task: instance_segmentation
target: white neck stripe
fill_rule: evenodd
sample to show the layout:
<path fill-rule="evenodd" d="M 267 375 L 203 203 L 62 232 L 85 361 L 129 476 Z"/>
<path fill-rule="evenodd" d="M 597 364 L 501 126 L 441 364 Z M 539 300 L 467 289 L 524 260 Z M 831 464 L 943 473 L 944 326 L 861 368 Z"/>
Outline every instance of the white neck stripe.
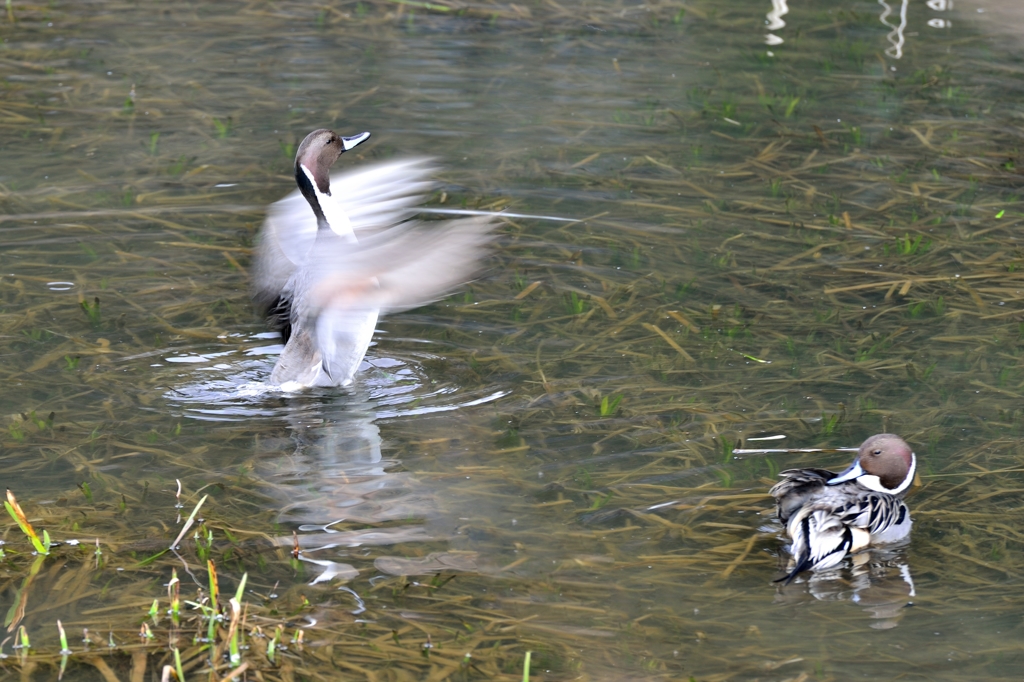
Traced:
<path fill-rule="evenodd" d="M 900 485 L 890 493 L 896 494 L 900 493 L 908 489 L 911 484 L 912 484 L 916 474 L 916 454 L 912 452 L 911 463 L 907 475 Z"/>
<path fill-rule="evenodd" d="M 303 163 L 300 167 L 310 182 L 320 205 L 321 210 L 331 230 L 340 236 L 354 240 L 354 233 L 347 215 L 333 196 L 322 193 L 319 188 L 312 173 Z"/>
<path fill-rule="evenodd" d="M 874 491 L 879 492 L 896 495 L 901 493 L 908 489 L 913 482 L 916 472 L 916 455 L 912 452 L 912 458 L 910 467 L 906 476 L 899 486 L 893 489 L 889 489 L 882 485 L 880 479 L 877 475 L 867 474 L 863 474 L 856 479 L 861 485 Z"/>

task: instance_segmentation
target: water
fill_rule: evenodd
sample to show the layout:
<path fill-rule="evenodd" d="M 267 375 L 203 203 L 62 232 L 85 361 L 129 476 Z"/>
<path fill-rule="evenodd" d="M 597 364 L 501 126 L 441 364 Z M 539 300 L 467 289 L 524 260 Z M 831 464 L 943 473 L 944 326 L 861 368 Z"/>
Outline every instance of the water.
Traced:
<path fill-rule="evenodd" d="M 151 5 L 101 3 L 12 6 L 15 22 L 0 23 L 0 344 L 2 477 L 38 528 L 83 545 L 60 547 L 37 568 L 21 531 L 7 524 L 0 587 L 6 622 L 25 626 L 35 648 L 25 661 L 6 660 L 1 677 L 48 675 L 59 662 L 56 619 L 68 629 L 75 677 L 99 679 L 98 651 L 121 676 L 170 663 L 169 644 L 183 649 L 188 678 L 203 676 L 208 655 L 193 644 L 194 621 L 177 634 L 162 614 L 149 641 L 137 635 L 154 598 L 166 613 L 172 567 L 190 601 L 207 585 L 205 558 L 215 561 L 224 599 L 248 572 L 246 630 L 306 632 L 273 666 L 255 634 L 245 659 L 268 679 L 340 674 L 369 679 L 521 679 L 524 653 L 532 651 L 532 679 L 682 679 L 1017 678 L 1020 664 L 1022 431 L 1020 176 L 1021 51 L 1014 4 L 926 3 L 654 3 L 422 5 L 402 3 Z M 310 129 L 374 133 L 341 164 L 427 153 L 445 168 L 433 209 L 509 209 L 511 217 L 482 278 L 437 304 L 384 320 L 355 387 L 286 395 L 267 385 L 278 344 L 249 307 L 246 268 L 264 205 L 290 192 L 293 148 Z M 905 436 L 921 458 L 921 484 L 908 498 L 916 524 L 911 543 L 822 579 L 779 587 L 785 545 L 766 493 L 779 469 L 796 466 L 846 467 L 850 453 L 733 456 L 732 447 L 845 447 L 885 429 Z M 213 543 L 187 535 L 181 554 L 139 564 L 169 545 L 203 494 L 202 527 Z"/>

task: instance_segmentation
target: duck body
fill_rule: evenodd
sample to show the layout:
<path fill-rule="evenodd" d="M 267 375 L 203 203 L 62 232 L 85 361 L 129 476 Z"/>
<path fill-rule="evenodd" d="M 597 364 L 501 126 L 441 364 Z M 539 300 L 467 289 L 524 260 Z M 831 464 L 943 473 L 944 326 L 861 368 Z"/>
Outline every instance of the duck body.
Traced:
<path fill-rule="evenodd" d="M 837 566 L 846 556 L 871 546 L 900 542 L 909 536 L 912 523 L 909 510 L 902 498 L 913 482 L 916 471 L 916 456 L 905 441 L 893 434 L 877 434 L 863 443 L 853 464 L 843 473 L 813 468 L 786 470 L 779 475 L 783 479 L 770 489 L 770 493 L 776 501 L 779 520 L 785 525 L 791 540 L 792 568 L 782 579 L 788 583 L 803 570 L 823 571 Z"/>
<path fill-rule="evenodd" d="M 271 374 L 271 381 L 288 391 L 313 386 L 344 386 L 351 383 L 370 344 L 380 315 L 427 304 L 471 278 L 485 254 L 496 222 L 492 216 L 442 221 L 417 221 L 412 219 L 425 194 L 438 186 L 429 178 L 435 167 L 427 158 L 391 161 L 332 176 L 328 172 L 339 155 L 370 137 L 368 132 L 346 139 L 329 130 L 317 130 L 305 137 L 296 154 L 295 175 L 299 190 L 270 206 L 258 238 L 254 267 L 254 300 L 281 333 L 285 346 Z"/>

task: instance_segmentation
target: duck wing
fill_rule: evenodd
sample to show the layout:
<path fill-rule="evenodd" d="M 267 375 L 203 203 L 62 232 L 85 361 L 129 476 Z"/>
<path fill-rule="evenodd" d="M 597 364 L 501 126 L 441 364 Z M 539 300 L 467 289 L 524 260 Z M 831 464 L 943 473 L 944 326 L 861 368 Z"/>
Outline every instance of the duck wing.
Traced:
<path fill-rule="evenodd" d="M 362 240 L 358 245 L 343 243 L 334 235 L 322 234 L 309 260 L 308 292 L 302 304 L 302 313 L 308 317 L 318 317 L 336 310 L 374 308 L 386 313 L 396 312 L 424 305 L 441 297 L 456 287 L 470 280 L 479 268 L 493 238 L 492 233 L 498 222 L 495 216 L 476 216 L 471 218 L 441 221 L 410 221 Z"/>
<path fill-rule="evenodd" d="M 351 228 L 358 239 L 409 219 L 415 214 L 427 195 L 437 189 L 441 184 L 430 178 L 438 169 L 431 158 L 413 158 L 380 163 L 368 167 L 331 176 L 332 196 L 348 216 Z"/>
<path fill-rule="evenodd" d="M 818 501 L 805 504 L 788 519 L 787 530 L 792 540 L 791 552 L 794 558 L 794 569 L 782 578 L 787 584 L 800 572 L 806 570 L 826 570 L 839 564 L 846 555 L 868 546 L 873 539 L 884 538 L 886 532 L 904 524 L 909 528 L 909 512 L 903 501 L 893 495 L 879 494 L 859 494 L 839 505 L 835 498 L 843 493 L 838 491 L 833 495 L 825 495 Z"/>
<path fill-rule="evenodd" d="M 826 570 L 839 564 L 847 554 L 854 550 L 855 544 L 863 538 L 854 538 L 854 528 L 843 523 L 842 518 L 838 516 L 830 509 L 805 507 L 791 517 L 787 526 L 787 530 L 792 540 L 791 551 L 794 561 L 794 567 L 788 574 L 779 580 L 788 584 L 796 575 L 805 570 Z"/>
<path fill-rule="evenodd" d="M 486 255 L 498 220 L 491 215 L 447 221 L 409 221 L 372 235 L 354 244 L 329 231 L 321 231 L 300 274 L 290 281 L 292 326 L 309 330 L 324 371 L 334 383 L 347 384 L 359 365 L 372 337 L 378 314 L 405 310 L 423 305 L 439 298 L 472 278 Z"/>
<path fill-rule="evenodd" d="M 896 496 L 880 493 L 874 493 L 860 496 L 854 501 L 848 504 L 842 511 L 843 522 L 847 525 L 867 531 L 873 537 L 883 536 L 888 531 L 909 521 L 909 511 L 903 500 Z"/>
<path fill-rule="evenodd" d="M 809 498 L 824 488 L 827 481 L 835 477 L 836 473 L 824 469 L 812 468 L 785 470 L 779 474 L 781 480 L 771 488 L 769 492 L 776 500 L 778 517 L 783 524 L 787 523 L 792 514 L 802 507 Z"/>
<path fill-rule="evenodd" d="M 381 163 L 331 176 L 333 207 L 327 207 L 326 213 L 336 218 L 330 227 L 340 235 L 354 234 L 357 241 L 364 235 L 387 229 L 413 216 L 426 195 L 437 187 L 437 183 L 429 178 L 436 168 L 430 159 L 414 158 Z M 307 259 L 317 237 L 318 228 L 316 218 L 311 208 L 299 191 L 295 191 L 271 205 L 258 235 L 253 270 L 253 299 L 266 312 L 271 312 L 281 301 L 284 289 L 295 272 Z"/>

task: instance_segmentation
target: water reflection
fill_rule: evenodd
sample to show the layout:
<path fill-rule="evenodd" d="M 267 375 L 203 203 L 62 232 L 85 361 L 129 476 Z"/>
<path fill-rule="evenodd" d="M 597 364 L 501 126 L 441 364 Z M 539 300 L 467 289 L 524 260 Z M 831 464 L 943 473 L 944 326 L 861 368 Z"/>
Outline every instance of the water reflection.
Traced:
<path fill-rule="evenodd" d="M 302 559 L 318 565 L 324 570 L 313 583 L 338 578 L 345 580 L 355 577 L 360 571 L 348 563 L 336 563 L 334 559 L 348 557 L 356 563 L 371 551 L 367 548 L 414 543 L 447 542 L 456 534 L 454 516 L 439 507 L 437 490 L 401 468 L 401 462 L 383 457 L 381 432 L 375 421 L 385 416 L 454 410 L 484 403 L 505 394 L 501 391 L 447 405 L 427 405 L 396 410 L 396 406 L 413 402 L 408 386 L 394 392 L 377 376 L 348 393 L 322 399 L 313 409 L 298 410 L 287 417 L 289 436 L 261 444 L 265 455 L 260 457 L 256 472 L 264 483 L 263 490 L 279 506 L 278 519 L 286 528 L 296 528 L 296 534 L 282 534 L 277 541 L 284 546 L 299 545 Z M 480 572 L 477 552 L 441 551 L 416 559 L 406 559 L 404 551 L 395 556 L 377 556 L 372 566 L 381 573 L 406 576 L 443 572 Z"/>
<path fill-rule="evenodd" d="M 890 45 L 884 53 L 894 59 L 902 59 L 907 35 L 909 0 L 901 0 L 898 10 L 887 0 L 877 0 L 882 7 L 879 20 L 889 31 L 885 37 Z M 772 9 L 766 14 L 766 27 L 769 32 L 765 34 L 765 45 L 776 46 L 783 44 L 785 40 L 776 33 L 787 26 L 783 17 L 789 13 L 788 0 L 771 0 Z M 953 0 L 927 0 L 926 4 L 929 9 L 936 12 L 953 11 Z M 927 25 L 933 28 L 951 28 L 952 22 L 944 18 L 932 17 L 927 20 Z M 898 15 L 898 24 L 894 15 Z"/>
<path fill-rule="evenodd" d="M 797 578 L 788 586 L 779 586 L 775 599 L 776 603 L 797 603 L 810 601 L 809 597 L 819 601 L 848 601 L 861 608 L 871 621 L 868 625 L 874 629 L 891 629 L 897 626 L 916 596 L 915 586 L 903 547 L 889 547 L 883 549 L 873 548 L 852 556 L 839 567 L 831 570 L 809 573 Z"/>
<path fill-rule="evenodd" d="M 286 530 L 277 540 L 283 545 L 292 545 L 294 536 L 287 531 L 294 528 L 303 559 L 319 566 L 323 571 L 313 582 L 324 582 L 334 578 L 351 579 L 359 573 L 351 564 L 335 562 L 354 548 L 431 540 L 435 538 L 425 525 L 435 516 L 436 506 L 433 498 L 409 472 L 394 471 L 398 463 L 382 458 L 380 430 L 375 423 L 376 411 L 364 387 L 354 391 L 304 403 L 286 417 L 287 435 L 261 442 L 255 472 L 262 483 L 261 490 L 278 510 L 277 518 Z M 402 522 L 381 528 L 386 522 Z"/>
<path fill-rule="evenodd" d="M 944 11 L 951 11 L 953 8 L 952 0 L 927 0 L 926 4 L 929 9 L 939 12 Z M 953 22 L 942 18 L 934 17 L 927 20 L 927 25 L 934 28 L 950 28 Z"/>
<path fill-rule="evenodd" d="M 280 501 L 278 520 L 298 525 L 299 530 L 334 534 L 338 525 L 347 522 L 367 524 L 419 515 L 410 509 L 398 508 L 393 503 L 381 504 L 375 500 L 390 489 L 396 498 L 402 487 L 402 474 L 386 475 L 387 463 L 382 460 L 380 430 L 374 423 L 373 407 L 361 391 L 354 395 L 344 394 L 301 407 L 286 417 L 289 436 L 262 442 L 257 465 L 259 474 L 270 485 L 269 494 Z"/>
<path fill-rule="evenodd" d="M 786 0 L 772 0 L 772 10 L 768 12 L 766 24 L 769 31 L 777 31 L 785 27 L 787 23 L 781 18 L 788 13 L 789 9 Z M 782 38 L 773 33 L 769 33 L 765 36 L 767 45 L 778 45 L 784 42 Z"/>
<path fill-rule="evenodd" d="M 400 467 L 400 461 L 385 458 L 378 420 L 412 417 L 473 407 L 507 396 L 508 391 L 487 387 L 469 392 L 456 383 L 433 381 L 420 363 L 437 358 L 423 351 L 404 358 L 370 353 L 351 387 L 299 394 L 283 393 L 267 379 L 280 345 L 258 345 L 270 336 L 261 333 L 248 340 L 254 345 L 244 350 L 197 352 L 167 356 L 164 360 L 192 370 L 165 396 L 181 409 L 184 416 L 205 421 L 234 421 L 270 416 L 285 427 L 275 435 L 257 438 L 253 473 L 284 531 L 275 539 L 278 545 L 302 549 L 299 558 L 315 567 L 311 584 L 356 578 L 360 570 L 341 558 L 358 563 L 365 548 L 449 540 L 454 524 L 438 510 L 437 492 Z M 412 562 L 400 557 L 377 557 L 376 570 L 395 575 L 415 575 L 440 571 L 477 571 L 478 565 L 475 552 L 436 552 Z"/>
<path fill-rule="evenodd" d="M 884 25 L 892 29 L 886 37 L 891 46 L 885 50 L 886 54 L 895 59 L 900 59 L 903 55 L 903 48 L 905 40 L 904 31 L 907 25 L 907 12 L 909 0 L 902 0 L 899 12 L 899 25 L 892 23 L 889 18 L 893 11 L 889 4 L 884 0 L 878 0 L 884 9 L 879 18 Z"/>

